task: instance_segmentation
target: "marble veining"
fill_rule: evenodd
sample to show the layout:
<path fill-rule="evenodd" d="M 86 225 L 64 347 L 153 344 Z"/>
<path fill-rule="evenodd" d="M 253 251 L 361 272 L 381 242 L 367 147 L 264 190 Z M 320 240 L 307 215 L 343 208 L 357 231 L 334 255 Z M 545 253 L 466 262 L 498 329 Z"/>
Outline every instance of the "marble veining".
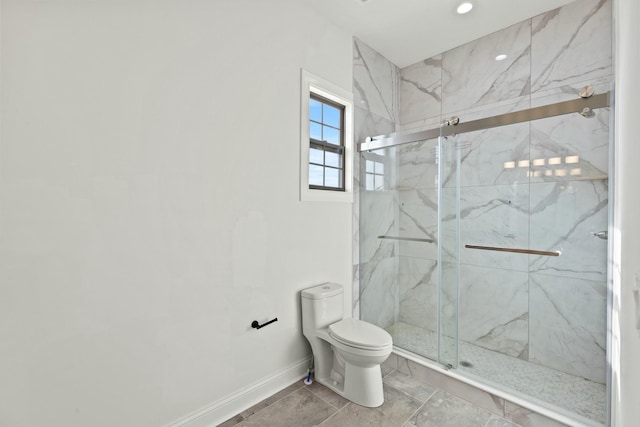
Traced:
<path fill-rule="evenodd" d="M 531 32 L 530 21 L 527 20 L 504 29 L 446 52 L 442 56 L 442 114 L 456 113 L 474 106 L 485 105 L 530 94 L 530 38 Z M 495 61 L 497 54 L 506 54 L 507 58 L 502 61 Z"/>
<path fill-rule="evenodd" d="M 605 382 L 606 322 L 606 281 L 599 282 L 532 274 L 530 281 L 531 305 L 530 310 L 531 322 L 537 326 L 531 329 L 530 360 L 534 362 L 601 383 Z"/>
<path fill-rule="evenodd" d="M 354 39 L 353 51 L 354 55 L 353 67 L 354 85 L 354 101 L 356 105 L 395 123 L 398 121 L 398 92 L 399 68 L 360 40 Z"/>
<path fill-rule="evenodd" d="M 528 320 L 529 302 L 527 273 L 514 271 L 468 265 L 462 264 L 461 273 L 459 312 L 459 339 L 492 350 L 516 357 L 521 356 L 528 345 L 529 324 Z"/>
<path fill-rule="evenodd" d="M 599 77 L 612 75 L 612 46 L 611 42 L 612 22 L 612 0 L 581 0 L 533 18 L 531 22 L 531 71 L 532 91 L 569 84 L 577 80 L 594 79 Z"/>
<path fill-rule="evenodd" d="M 441 55 L 437 55 L 400 70 L 400 103 L 399 120 L 400 124 L 414 122 L 425 118 L 439 116 L 441 112 L 441 93 L 442 89 L 441 85 L 442 59 Z"/>
<path fill-rule="evenodd" d="M 561 256 L 551 257 L 530 255 L 529 268 L 531 272 L 589 280 L 605 281 L 607 268 L 607 241 L 593 237 L 592 233 L 607 230 L 608 218 L 608 180 L 588 180 L 582 181 L 531 184 L 531 216 L 530 220 L 531 236 L 531 246 L 543 250 L 560 250 Z"/>
<path fill-rule="evenodd" d="M 434 139 L 361 154 L 354 221 L 360 231 L 353 236 L 359 247 L 354 253 L 354 313 L 393 332 L 395 345 L 447 362 L 455 360 L 457 342 L 451 338 L 460 335 L 460 359 L 472 364 L 466 371 L 599 422 L 604 420 L 604 376 L 607 243 L 591 234 L 607 229 L 610 108 L 598 109 L 592 119 L 573 114 L 447 137 L 439 141 Z M 577 98 L 581 88 L 592 84 L 597 94 L 610 90 L 612 78 L 611 27 L 612 0 L 580 0 L 399 70 L 359 40 L 354 40 L 354 84 L 357 139 L 393 132 L 436 128 L 444 117 L 459 116 L 462 122 Z M 465 243 L 482 245 L 560 251 L 559 258 L 464 249 Z M 366 188 L 365 160 L 384 163 L 384 186 L 374 191 Z M 379 240 L 381 234 L 428 238 L 435 243 Z M 531 412 L 512 409 L 513 420 L 533 421 Z M 428 336 L 439 328 L 443 334 L 440 347 Z M 503 61 L 494 61 L 499 52 L 509 56 Z M 438 225 L 438 208 L 444 220 Z M 438 244 L 442 255 L 438 265 Z"/>

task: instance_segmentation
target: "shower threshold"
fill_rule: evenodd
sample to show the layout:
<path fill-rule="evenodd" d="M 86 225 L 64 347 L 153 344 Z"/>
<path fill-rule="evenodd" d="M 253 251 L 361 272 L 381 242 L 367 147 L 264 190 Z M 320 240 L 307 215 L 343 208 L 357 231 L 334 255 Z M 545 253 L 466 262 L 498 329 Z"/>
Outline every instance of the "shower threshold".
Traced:
<path fill-rule="evenodd" d="M 459 365 L 456 370 L 461 374 L 503 389 L 510 389 L 518 393 L 527 395 L 561 409 L 604 425 L 606 410 L 606 386 L 602 384 L 483 348 L 460 340 L 459 347 Z M 394 346 L 434 360 L 438 353 L 438 337 L 435 332 L 399 321 L 385 329 L 393 336 Z"/>

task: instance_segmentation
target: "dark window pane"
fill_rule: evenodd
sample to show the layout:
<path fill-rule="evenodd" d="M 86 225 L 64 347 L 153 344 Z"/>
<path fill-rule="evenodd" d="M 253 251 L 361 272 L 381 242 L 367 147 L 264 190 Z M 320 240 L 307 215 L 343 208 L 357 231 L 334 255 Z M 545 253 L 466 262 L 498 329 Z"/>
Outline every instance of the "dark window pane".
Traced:
<path fill-rule="evenodd" d="M 309 185 L 322 186 L 323 186 L 323 166 L 309 165 Z"/>
<path fill-rule="evenodd" d="M 310 138 L 318 140 L 322 140 L 322 126 L 319 124 L 311 122 L 310 125 Z"/>
<path fill-rule="evenodd" d="M 309 115 L 311 120 L 319 122 L 322 122 L 322 108 L 323 104 L 320 102 L 316 100 L 312 99 L 310 99 L 309 110 Z"/>
<path fill-rule="evenodd" d="M 324 151 L 312 148 L 311 147 L 310 152 L 309 160 L 311 163 L 324 164 Z"/>
<path fill-rule="evenodd" d="M 323 126 L 323 140 L 328 142 L 329 143 L 337 145 L 340 145 L 340 134 L 339 130 L 335 129 L 325 126 Z"/>
<path fill-rule="evenodd" d="M 341 127 L 340 119 L 340 115 L 341 111 L 337 108 L 323 103 L 323 123 L 337 128 Z"/>

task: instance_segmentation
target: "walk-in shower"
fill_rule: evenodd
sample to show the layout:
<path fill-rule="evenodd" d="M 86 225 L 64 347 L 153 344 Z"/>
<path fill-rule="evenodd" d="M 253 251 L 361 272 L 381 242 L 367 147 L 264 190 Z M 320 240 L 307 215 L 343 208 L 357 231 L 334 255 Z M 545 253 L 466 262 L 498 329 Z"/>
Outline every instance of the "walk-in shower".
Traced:
<path fill-rule="evenodd" d="M 611 113 L 613 87 L 611 0 L 579 0 L 400 69 L 359 40 L 354 40 L 355 133 L 360 144 L 357 205 L 357 243 L 354 314 L 391 332 L 398 353 L 448 369 L 452 376 L 497 391 L 507 401 L 528 403 L 573 425 L 607 425 L 607 325 L 609 252 Z M 497 62 L 498 54 L 508 56 Z"/>
<path fill-rule="evenodd" d="M 606 410 L 605 379 L 608 195 L 609 92 L 467 122 L 452 117 L 436 128 L 426 131 L 374 137 L 361 144 L 361 234 L 360 317 L 384 327 L 392 334 L 396 347 L 429 359 L 498 388 L 514 392 L 585 419 L 603 423 Z"/>

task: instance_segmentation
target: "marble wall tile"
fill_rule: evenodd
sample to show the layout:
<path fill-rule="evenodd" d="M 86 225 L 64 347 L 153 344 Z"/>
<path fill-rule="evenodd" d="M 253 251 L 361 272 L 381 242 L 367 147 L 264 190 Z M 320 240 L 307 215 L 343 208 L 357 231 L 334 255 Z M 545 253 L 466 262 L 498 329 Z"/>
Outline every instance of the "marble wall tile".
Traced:
<path fill-rule="evenodd" d="M 607 274 L 607 241 L 596 238 L 590 233 L 607 230 L 608 218 L 608 187 L 607 180 L 589 180 L 565 182 L 531 184 L 530 244 L 533 249 L 552 251 L 561 250 L 561 255 L 557 257 L 529 255 L 529 271 L 559 276 L 601 281 L 605 281 Z"/>
<path fill-rule="evenodd" d="M 377 238 L 381 235 L 397 235 L 398 226 L 396 218 L 397 207 L 396 192 L 390 191 L 361 191 L 360 196 L 361 211 L 360 232 L 360 253 L 358 298 L 360 318 L 385 328 L 396 321 L 398 308 L 397 289 L 398 274 L 397 241 Z"/>
<path fill-rule="evenodd" d="M 607 179 L 609 170 L 609 126 L 610 112 L 607 107 L 594 112 L 595 117 L 585 118 L 578 114 L 559 116 L 531 122 L 531 182 L 560 181 L 566 181 L 580 179 Z"/>
<path fill-rule="evenodd" d="M 439 117 L 441 112 L 441 86 L 442 58 L 440 54 L 435 56 L 399 70 L 400 72 L 400 95 L 399 123 L 407 123 L 434 117 Z"/>
<path fill-rule="evenodd" d="M 531 25 L 531 78 L 532 92 L 551 87 L 569 84 L 578 81 L 612 75 L 612 0 L 580 0 L 533 18 Z"/>
<path fill-rule="evenodd" d="M 354 88 L 354 104 L 359 107 L 378 115 L 394 123 L 398 122 L 398 102 L 399 68 L 360 40 L 354 39 L 353 51 L 354 55 L 353 66 Z"/>
<path fill-rule="evenodd" d="M 418 189 L 420 190 L 403 191 L 399 191 L 399 229 L 400 235 L 404 237 L 417 238 L 432 240 L 434 242 L 410 241 L 398 241 L 400 255 L 432 260 L 437 260 L 438 220 L 438 194 L 437 189 Z"/>
<path fill-rule="evenodd" d="M 355 143 L 362 143 L 369 136 L 373 137 L 378 135 L 389 134 L 395 132 L 395 122 L 378 114 L 356 106 L 354 110 L 354 117 L 355 125 L 354 127 Z"/>
<path fill-rule="evenodd" d="M 437 128 L 439 128 L 441 124 L 441 120 L 440 116 L 436 116 L 419 120 L 413 122 L 403 123 L 399 123 L 396 128 L 396 132 L 410 133 Z"/>
<path fill-rule="evenodd" d="M 460 263 L 471 264 L 520 271 L 527 271 L 528 265 L 528 259 L 526 255 L 514 253 L 479 250 L 465 248 L 465 244 L 484 246 L 515 248 L 529 248 L 529 184 L 513 184 L 509 185 L 477 186 L 461 188 L 459 204 L 460 208 Z M 446 191 L 448 198 L 455 197 L 455 190 L 451 188 Z M 450 243 L 444 242 L 446 248 Z M 453 201 L 448 204 L 454 206 Z"/>
<path fill-rule="evenodd" d="M 530 360 L 536 363 L 601 383 L 605 382 L 606 322 L 606 281 L 591 281 L 536 274 L 530 274 Z"/>
<path fill-rule="evenodd" d="M 528 345 L 529 311 L 528 278 L 527 272 L 522 272 L 467 265 L 462 264 L 460 268 L 459 335 L 460 340 L 515 357 L 526 357 L 526 350 Z"/>
<path fill-rule="evenodd" d="M 375 264 L 372 268 L 367 280 L 361 279 L 360 309 L 361 319 L 383 328 L 390 326 L 397 321 L 398 309 L 398 257 L 385 258 Z M 363 275 L 371 264 L 361 264 Z"/>
<path fill-rule="evenodd" d="M 455 138 L 460 149 L 460 163 L 461 167 L 459 180 L 461 186 L 474 186 L 528 183 L 529 137 L 529 123 L 521 123 L 512 125 L 488 129 L 459 135 Z M 449 179 L 445 185 L 449 185 L 453 180 Z"/>
<path fill-rule="evenodd" d="M 613 90 L 614 75 L 605 75 L 607 76 L 595 77 L 584 76 L 586 78 L 578 77 L 570 83 L 553 86 L 536 91 L 531 94 L 531 107 L 534 107 L 553 104 L 559 102 L 579 99 L 581 93 L 586 86 L 591 86 L 593 90 L 593 95 L 603 94 Z"/>
<path fill-rule="evenodd" d="M 360 263 L 363 263 L 388 257 L 397 255 L 396 241 L 390 240 L 379 239 L 378 236 L 383 235 L 397 235 L 398 229 L 398 223 L 396 218 L 398 205 L 396 192 L 392 191 L 360 191 L 360 231 L 359 235 L 360 243 Z M 361 280 L 366 279 L 361 270 L 360 275 Z"/>
<path fill-rule="evenodd" d="M 450 113 L 456 113 L 474 106 L 484 105 L 528 95 L 530 91 L 530 21 L 528 20 L 443 53 L 442 58 L 442 109 L 444 117 Z M 502 61 L 496 61 L 495 57 L 499 54 L 509 55 Z"/>
<path fill-rule="evenodd" d="M 409 257 L 400 257 L 399 266 L 399 321 L 433 331 L 437 331 L 438 291 L 438 273 L 436 261 Z"/>
<path fill-rule="evenodd" d="M 435 189 L 438 185 L 438 139 L 431 139 L 403 145 L 399 147 L 399 160 L 398 181 L 397 186 L 399 190 L 419 189 L 428 188 Z"/>
<path fill-rule="evenodd" d="M 353 236 L 352 255 L 353 264 L 352 273 L 352 316 L 355 318 L 360 318 L 360 240 L 361 219 L 360 215 L 361 203 L 361 196 L 360 191 L 363 184 L 361 181 L 361 160 L 362 155 L 359 154 L 354 156 L 354 197 L 352 223 L 353 224 L 352 231 Z M 361 108 L 356 107 L 354 111 L 355 121 L 355 143 L 357 144 L 365 140 L 367 136 L 392 133 L 396 125 L 391 121 Z M 380 220 L 377 215 L 370 217 L 370 211 L 365 211 L 365 216 L 362 221 Z M 370 210 L 374 206 L 370 204 L 376 202 L 370 198 L 364 205 Z M 386 169 L 388 174 L 396 174 L 396 167 Z M 368 241 L 367 244 L 371 245 L 371 250 L 374 250 L 377 241 Z M 395 159 L 392 164 L 395 166 Z M 367 227 L 363 225 L 366 230 Z"/>

